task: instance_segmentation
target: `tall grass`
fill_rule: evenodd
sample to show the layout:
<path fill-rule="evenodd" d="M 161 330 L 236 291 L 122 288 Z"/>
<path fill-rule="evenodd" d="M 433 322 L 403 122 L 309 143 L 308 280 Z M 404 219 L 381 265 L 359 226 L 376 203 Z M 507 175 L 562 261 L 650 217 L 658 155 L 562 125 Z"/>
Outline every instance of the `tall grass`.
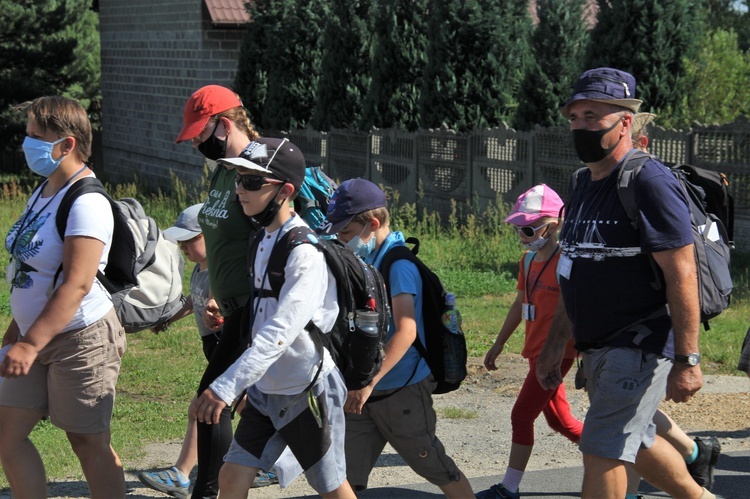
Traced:
<path fill-rule="evenodd" d="M 464 328 L 471 356 L 483 356 L 492 343 L 515 296 L 516 277 L 522 248 L 515 233 L 502 221 L 510 208 L 499 202 L 480 208 L 476 200 L 465 203 L 454 202 L 447 220 L 434 213 L 418 213 L 415 205 L 400 202 L 398 193 L 387 189 L 392 218 L 391 228 L 421 239 L 420 256 L 441 278 L 448 289 L 455 293 L 464 319 Z M 158 336 L 145 332 L 128 336 L 128 349 L 123 360 L 112 426 L 113 444 L 128 469 L 142 455 L 145 443 L 181 439 L 184 433 L 187 405 L 197 386 L 205 365 L 198 336 L 192 318 L 187 318 Z M 736 287 L 733 302 L 729 309 L 711 322 L 711 330 L 701 335 L 701 351 L 704 355 L 704 373 L 732 373 L 737 363 L 741 342 L 748 325 L 750 278 L 748 272 L 749 254 L 734 254 L 732 270 Z M 204 199 L 206 185 L 187 186 L 173 176 L 173 187 L 169 193 L 159 192 L 147 196 L 135 183 L 106 186 L 114 198 L 135 197 L 163 228 L 171 225 L 182 209 Z M 41 422 L 30 436 L 40 450 L 50 478 L 82 477 L 79 466 L 63 433 L 47 422 Z M 0 231 L 4 234 L 22 213 L 33 183 L 8 179 L 0 187 Z M 0 291 L 0 323 L 8 325 L 10 318 L 8 286 L 1 286 Z M 518 331 L 507 344 L 506 351 L 520 354 L 524 335 Z M 3 244 L 0 260 L 7 261 L 8 256 Z M 8 487 L 5 478 L 0 472 L 0 487 Z M 186 265 L 185 285 L 193 265 Z"/>

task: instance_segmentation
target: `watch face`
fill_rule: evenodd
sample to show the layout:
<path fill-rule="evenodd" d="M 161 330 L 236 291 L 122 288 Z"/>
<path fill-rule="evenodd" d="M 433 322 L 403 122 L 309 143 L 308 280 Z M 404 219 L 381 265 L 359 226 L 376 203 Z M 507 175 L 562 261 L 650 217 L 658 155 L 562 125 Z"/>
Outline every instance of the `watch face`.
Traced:
<path fill-rule="evenodd" d="M 701 360 L 700 354 L 696 353 L 691 353 L 686 355 L 675 355 L 675 361 L 691 366 L 695 366 L 699 364 Z"/>

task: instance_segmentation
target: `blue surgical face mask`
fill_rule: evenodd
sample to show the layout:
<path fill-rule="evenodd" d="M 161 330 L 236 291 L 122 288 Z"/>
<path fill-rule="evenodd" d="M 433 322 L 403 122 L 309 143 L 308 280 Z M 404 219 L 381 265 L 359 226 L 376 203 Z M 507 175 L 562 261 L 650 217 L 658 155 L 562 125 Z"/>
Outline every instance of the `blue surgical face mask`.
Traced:
<path fill-rule="evenodd" d="M 52 151 L 55 145 L 67 139 L 62 138 L 54 142 L 48 142 L 27 136 L 23 143 L 23 149 L 27 164 L 32 171 L 40 176 L 49 177 L 59 166 L 62 161 L 66 155 L 61 155 L 56 161 L 52 157 Z"/>
<path fill-rule="evenodd" d="M 364 242 L 361 237 L 362 233 L 366 230 L 366 226 L 361 233 L 347 242 L 347 246 L 358 256 L 361 258 L 365 258 L 374 251 L 375 247 L 375 236 L 371 237 L 367 242 Z"/>

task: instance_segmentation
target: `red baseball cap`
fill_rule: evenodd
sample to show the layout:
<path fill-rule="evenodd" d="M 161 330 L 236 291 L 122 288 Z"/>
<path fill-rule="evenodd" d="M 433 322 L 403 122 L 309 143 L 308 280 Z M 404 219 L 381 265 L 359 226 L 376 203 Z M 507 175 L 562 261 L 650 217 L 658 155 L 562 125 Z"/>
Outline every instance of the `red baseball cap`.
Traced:
<path fill-rule="evenodd" d="M 176 144 L 186 140 L 191 140 L 198 136 L 203 131 L 211 117 L 217 114 L 236 107 L 242 107 L 242 103 L 236 93 L 225 87 L 218 85 L 207 85 L 194 92 L 186 103 L 184 109 L 184 125 L 176 140 Z"/>

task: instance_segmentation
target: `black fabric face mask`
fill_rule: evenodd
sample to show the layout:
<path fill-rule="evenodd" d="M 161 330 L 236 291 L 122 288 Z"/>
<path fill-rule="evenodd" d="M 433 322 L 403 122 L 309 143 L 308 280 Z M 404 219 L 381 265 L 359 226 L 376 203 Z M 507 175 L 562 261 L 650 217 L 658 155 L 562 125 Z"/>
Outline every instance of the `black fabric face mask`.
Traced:
<path fill-rule="evenodd" d="M 602 138 L 619 124 L 620 119 L 610 127 L 602 130 L 591 130 L 577 129 L 572 131 L 574 144 L 577 155 L 584 163 L 595 163 L 607 157 L 619 144 L 621 139 L 611 148 L 604 148 L 601 144 Z"/>
<path fill-rule="evenodd" d="M 281 205 L 275 201 L 283 185 L 279 187 L 279 189 L 276 194 L 269 202 L 263 210 L 259 213 L 251 216 L 257 223 L 264 227 L 268 227 L 273 221 L 276 215 L 279 211 Z"/>
<path fill-rule="evenodd" d="M 215 161 L 226 156 L 227 140 L 222 140 L 215 136 L 216 130 L 220 121 L 219 119 L 216 124 L 212 133 L 206 140 L 198 145 L 198 149 L 206 158 Z"/>

